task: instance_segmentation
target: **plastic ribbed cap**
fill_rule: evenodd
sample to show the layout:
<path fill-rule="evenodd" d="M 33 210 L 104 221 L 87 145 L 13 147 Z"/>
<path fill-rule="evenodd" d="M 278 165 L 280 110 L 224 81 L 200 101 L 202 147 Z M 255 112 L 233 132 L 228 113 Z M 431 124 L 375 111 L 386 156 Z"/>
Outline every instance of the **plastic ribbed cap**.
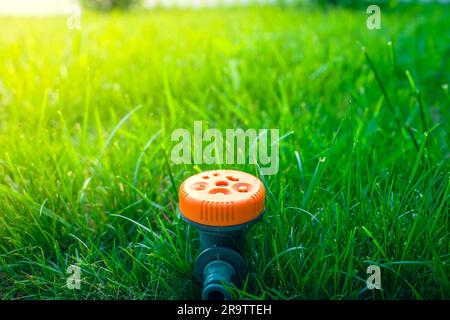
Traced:
<path fill-rule="evenodd" d="M 233 170 L 215 170 L 203 172 L 190 177 L 183 182 L 179 189 L 179 207 L 182 214 L 187 220 L 203 225 L 210 226 L 234 226 L 247 223 L 259 217 L 264 210 L 265 190 L 261 181 L 253 175 L 244 172 Z"/>

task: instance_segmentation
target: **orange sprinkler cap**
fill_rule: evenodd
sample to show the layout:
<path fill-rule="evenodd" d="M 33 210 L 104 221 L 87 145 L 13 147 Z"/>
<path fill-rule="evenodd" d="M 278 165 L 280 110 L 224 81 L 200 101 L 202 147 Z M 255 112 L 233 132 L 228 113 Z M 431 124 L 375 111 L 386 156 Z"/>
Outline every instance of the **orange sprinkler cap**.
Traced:
<path fill-rule="evenodd" d="M 256 177 L 250 174 L 244 172 L 233 170 L 215 170 L 203 172 L 190 177 L 183 182 L 179 189 L 179 205 L 180 211 L 184 217 L 190 221 L 203 225 L 210 226 L 234 226 L 247 223 L 253 220 L 261 215 L 264 209 L 265 199 L 265 190 L 261 181 Z"/>

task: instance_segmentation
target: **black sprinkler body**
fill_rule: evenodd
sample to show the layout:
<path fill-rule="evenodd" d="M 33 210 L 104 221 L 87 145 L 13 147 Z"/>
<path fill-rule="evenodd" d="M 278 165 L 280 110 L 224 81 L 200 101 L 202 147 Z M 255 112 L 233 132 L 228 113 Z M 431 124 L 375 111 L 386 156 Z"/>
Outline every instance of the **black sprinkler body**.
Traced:
<path fill-rule="evenodd" d="M 228 288 L 233 284 L 239 288 L 247 274 L 247 268 L 243 255 L 244 248 L 246 243 L 245 238 L 246 229 L 261 219 L 264 209 L 265 190 L 261 181 L 252 175 L 244 172 L 232 170 L 215 170 L 205 172 L 192 176 L 183 182 L 179 190 L 179 206 L 183 219 L 199 230 L 201 251 L 194 264 L 194 272 L 198 280 L 203 283 L 202 299 L 209 300 L 227 300 L 232 298 Z"/>

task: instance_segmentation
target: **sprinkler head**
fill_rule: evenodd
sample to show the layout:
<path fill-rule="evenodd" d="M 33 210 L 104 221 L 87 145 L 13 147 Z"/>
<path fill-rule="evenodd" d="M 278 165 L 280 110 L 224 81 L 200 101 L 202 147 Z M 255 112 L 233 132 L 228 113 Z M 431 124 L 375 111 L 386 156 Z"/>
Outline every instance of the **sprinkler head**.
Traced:
<path fill-rule="evenodd" d="M 179 189 L 179 209 L 183 219 L 191 225 L 199 229 L 200 235 L 200 247 L 201 251 L 194 264 L 194 272 L 199 281 L 203 282 L 202 298 L 206 300 L 221 300 L 232 299 L 228 287 L 233 284 L 239 287 L 247 273 L 246 263 L 242 255 L 245 243 L 245 233 L 246 229 L 261 219 L 264 209 L 265 190 L 261 181 L 254 176 L 244 172 L 233 170 L 212 170 L 193 175 L 184 181 Z"/>

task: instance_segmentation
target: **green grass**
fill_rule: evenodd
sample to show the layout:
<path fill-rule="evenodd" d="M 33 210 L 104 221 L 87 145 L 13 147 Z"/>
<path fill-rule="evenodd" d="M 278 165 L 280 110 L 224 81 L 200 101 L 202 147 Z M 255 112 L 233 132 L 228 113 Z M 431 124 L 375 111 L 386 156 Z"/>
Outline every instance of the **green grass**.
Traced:
<path fill-rule="evenodd" d="M 0 18 L 0 299 L 199 299 L 201 288 L 192 275 L 192 265 L 199 248 L 198 232 L 185 224 L 176 213 L 177 197 L 176 186 L 196 171 L 194 166 L 176 165 L 164 159 L 171 147 L 170 134 L 175 128 L 193 129 L 193 120 L 207 121 L 210 128 L 280 128 L 280 135 L 291 133 L 281 141 L 280 172 L 276 175 L 263 177 L 267 188 L 265 219 L 248 232 L 247 258 L 250 271 L 243 290 L 233 290 L 236 298 L 313 299 L 449 299 L 449 129 L 450 33 L 450 7 L 412 6 L 389 10 L 382 7 L 382 30 L 370 31 L 365 26 L 367 16 L 364 9 L 272 8 L 213 9 L 194 11 L 163 11 L 84 15 L 81 30 L 67 30 L 65 18 Z M 365 290 L 366 268 L 371 264 L 381 266 L 383 291 Z M 82 270 L 81 290 L 66 289 L 67 266 L 78 263 Z M 231 166 L 258 175 L 255 166 Z"/>

